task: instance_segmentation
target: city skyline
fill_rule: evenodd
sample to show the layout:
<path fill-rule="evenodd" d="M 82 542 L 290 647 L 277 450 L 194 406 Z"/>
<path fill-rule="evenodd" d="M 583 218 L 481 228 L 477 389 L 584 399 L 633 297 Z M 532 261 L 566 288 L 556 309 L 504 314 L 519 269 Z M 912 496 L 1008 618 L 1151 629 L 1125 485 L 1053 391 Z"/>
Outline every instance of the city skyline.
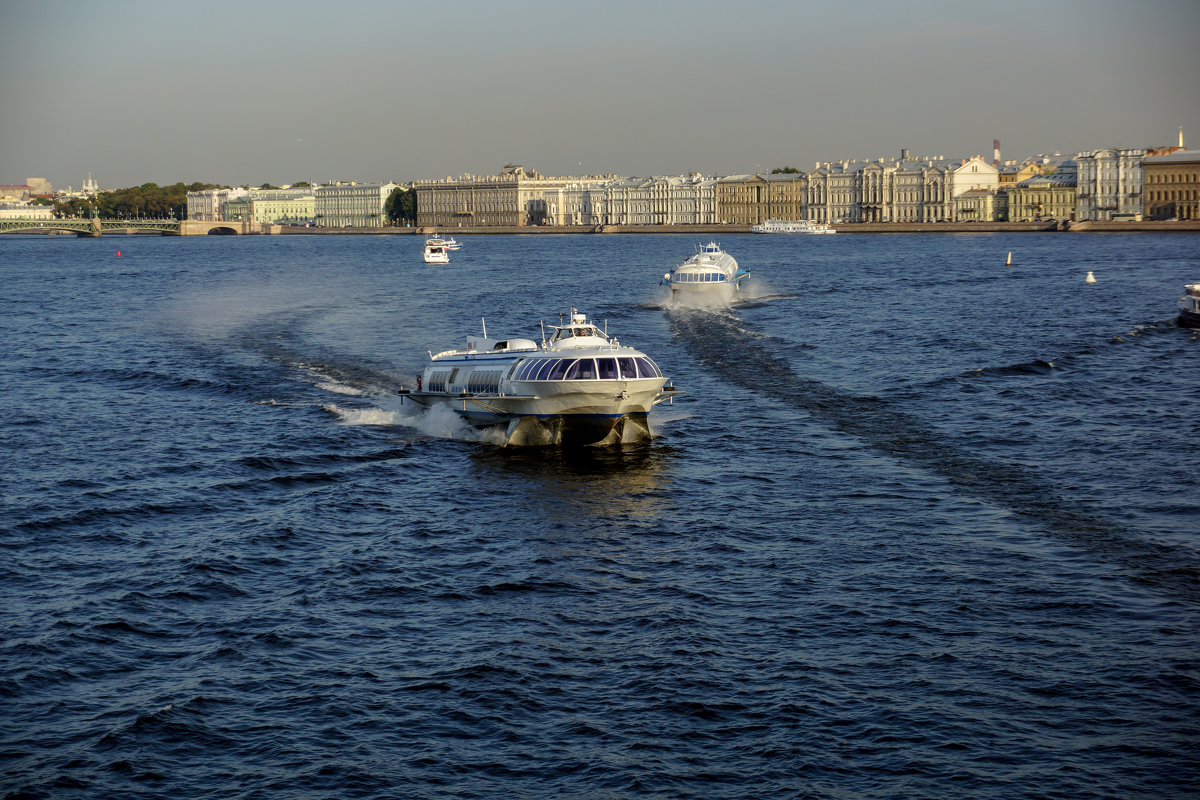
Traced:
<path fill-rule="evenodd" d="M 430 7 L 351 1 L 331 17 L 315 2 L 236 4 L 222 0 L 199 7 L 120 0 L 105 5 L 53 0 L 42 4 L 0 4 L 0 64 L 10 76 L 0 100 L 0 184 L 44 176 L 57 188 L 81 184 L 90 172 L 103 188 L 196 181 L 232 185 L 332 180 L 421 180 L 495 173 L 506 163 L 523 164 L 544 174 L 736 174 L 789 166 L 808 171 L 818 161 L 891 157 L 905 147 L 918 155 L 989 156 L 995 138 L 1009 160 L 1046 152 L 1176 144 L 1177 131 L 1200 132 L 1200 112 L 1187 88 L 1200 63 L 1195 41 L 1200 5 L 1169 0 L 1140 5 L 1136 17 L 1116 2 L 855 4 L 835 9 L 803 3 L 749 2 L 734 9 L 715 2 L 609 3 L 602 10 L 527 1 L 500 6 L 463 0 Z"/>

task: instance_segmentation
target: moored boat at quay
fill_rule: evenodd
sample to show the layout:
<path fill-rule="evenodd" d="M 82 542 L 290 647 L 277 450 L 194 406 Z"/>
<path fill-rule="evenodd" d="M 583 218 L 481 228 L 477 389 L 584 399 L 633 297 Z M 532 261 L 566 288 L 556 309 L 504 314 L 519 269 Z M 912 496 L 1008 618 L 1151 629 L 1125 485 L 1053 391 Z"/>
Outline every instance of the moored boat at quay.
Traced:
<path fill-rule="evenodd" d="M 837 233 L 836 229 L 829 225 L 808 220 L 785 220 L 769 219 L 751 227 L 753 233 L 770 234 L 833 234 Z"/>
<path fill-rule="evenodd" d="M 564 324 L 543 326 L 541 343 L 526 338 L 488 339 L 485 324 L 482 337 L 468 337 L 466 347 L 433 354 L 417 381 L 416 390 L 401 390 L 401 403 L 412 402 L 423 408 L 447 407 L 472 426 L 502 428 L 506 444 L 611 444 L 650 438 L 647 414 L 654 405 L 673 398 L 677 392 L 649 355 L 620 343 L 573 308 Z M 545 328 L 553 331 L 547 342 Z"/>
<path fill-rule="evenodd" d="M 728 304 L 740 288 L 741 282 L 750 274 L 749 270 L 740 267 L 735 258 L 726 252 L 713 240 L 699 248 L 698 252 L 664 275 L 660 284 L 670 287 L 673 300 L 686 304 Z"/>
<path fill-rule="evenodd" d="M 1179 324 L 1184 327 L 1195 328 L 1200 328 L 1200 283 L 1185 285 L 1183 295 L 1179 301 Z"/>

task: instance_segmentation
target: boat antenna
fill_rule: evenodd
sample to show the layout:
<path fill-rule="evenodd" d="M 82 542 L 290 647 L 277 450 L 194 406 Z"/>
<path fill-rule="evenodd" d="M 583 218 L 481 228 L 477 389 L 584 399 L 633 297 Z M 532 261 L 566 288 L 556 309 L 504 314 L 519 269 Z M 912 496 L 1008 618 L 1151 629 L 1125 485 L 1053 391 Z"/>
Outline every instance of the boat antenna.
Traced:
<path fill-rule="evenodd" d="M 546 339 L 544 319 L 539 321 L 541 330 L 542 348 L 545 349 L 546 343 Z"/>
<path fill-rule="evenodd" d="M 482 329 L 482 338 L 487 339 L 486 325 L 486 321 L 484 317 L 481 317 Z"/>

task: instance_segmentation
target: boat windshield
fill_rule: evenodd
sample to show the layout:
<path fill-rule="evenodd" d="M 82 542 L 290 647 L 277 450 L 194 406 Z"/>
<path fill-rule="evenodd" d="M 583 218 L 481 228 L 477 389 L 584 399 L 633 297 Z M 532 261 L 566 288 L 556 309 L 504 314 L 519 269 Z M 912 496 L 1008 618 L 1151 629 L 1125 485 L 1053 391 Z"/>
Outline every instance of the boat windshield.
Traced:
<path fill-rule="evenodd" d="M 557 328 L 552 341 L 559 341 L 575 337 L 595 337 L 606 339 L 607 337 L 598 329 L 594 326 L 589 324 L 583 324 Z"/>

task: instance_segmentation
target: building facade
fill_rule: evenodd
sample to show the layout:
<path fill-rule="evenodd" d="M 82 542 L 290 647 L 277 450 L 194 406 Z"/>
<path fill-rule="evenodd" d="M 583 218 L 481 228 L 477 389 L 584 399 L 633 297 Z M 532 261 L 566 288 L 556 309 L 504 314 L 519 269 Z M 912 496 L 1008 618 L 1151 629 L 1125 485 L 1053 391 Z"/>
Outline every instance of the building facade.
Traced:
<path fill-rule="evenodd" d="M 318 187 L 313 191 L 315 226 L 335 228 L 348 227 L 373 228 L 384 227 L 388 224 L 384 208 L 387 198 L 398 185 L 394 183 L 368 183 L 362 184 L 351 182 L 332 184 Z"/>
<path fill-rule="evenodd" d="M 806 219 L 808 177 L 802 173 L 776 173 L 770 174 L 736 175 L 716 180 L 717 221 L 721 223 L 745 225 L 754 225 L 769 219 L 790 220 Z"/>
<path fill-rule="evenodd" d="M 22 219 L 49 220 L 55 218 L 52 207 L 44 205 L 32 205 L 14 201 L 12 202 L 0 202 L 0 219 Z"/>
<path fill-rule="evenodd" d="M 1145 213 L 1149 219 L 1163 219 L 1194 220 L 1200 219 L 1200 150 L 1188 149 L 1177 149 L 1164 155 L 1148 155 L 1143 159 L 1144 177 Z"/>
<path fill-rule="evenodd" d="M 208 222 L 232 220 L 224 216 L 225 206 L 229 201 L 245 198 L 250 190 L 242 188 L 225 188 L 187 192 L 187 219 Z"/>
<path fill-rule="evenodd" d="M 613 177 L 547 178 L 520 165 L 508 165 L 496 176 L 470 176 L 456 180 L 418 181 L 413 184 L 417 208 L 417 226 L 439 228 L 596 224 L 588 221 L 590 200 L 583 195 L 584 190 L 612 181 Z"/>
<path fill-rule="evenodd" d="M 315 197 L 310 189 L 292 191 L 288 190 L 251 190 L 247 196 L 227 201 L 224 207 L 223 215 L 226 220 L 236 221 L 245 220 L 261 224 L 284 225 L 315 225 Z"/>
<path fill-rule="evenodd" d="M 919 223 L 940 221 L 947 218 L 949 193 L 946 170 L 942 161 L 907 158 L 897 162 L 893 177 L 893 212 L 889 221 Z"/>
<path fill-rule="evenodd" d="M 1144 171 L 1142 161 L 1147 151 L 1143 149 L 1120 149 L 1110 148 L 1079 153 L 1075 159 L 1077 166 L 1077 203 L 1076 220 L 1101 221 L 1138 218 L 1143 214 Z"/>
<path fill-rule="evenodd" d="M 419 181 L 414 184 L 418 212 L 417 225 L 423 227 L 449 229 L 465 227 L 577 226 L 709 224 L 716 220 L 717 199 L 716 182 L 699 174 L 650 178 L 603 176 L 547 178 L 518 166 L 508 166 L 497 176 L 469 177 L 459 180 Z"/>
<path fill-rule="evenodd" d="M 1008 193 L 1009 203 L 1008 217 L 1010 221 L 1026 221 L 1073 220 L 1076 216 L 1076 200 L 1077 178 L 1073 161 L 1068 160 L 1060 163 L 1057 169 L 1049 174 L 1040 174 L 1024 179 L 1011 188 Z"/>

